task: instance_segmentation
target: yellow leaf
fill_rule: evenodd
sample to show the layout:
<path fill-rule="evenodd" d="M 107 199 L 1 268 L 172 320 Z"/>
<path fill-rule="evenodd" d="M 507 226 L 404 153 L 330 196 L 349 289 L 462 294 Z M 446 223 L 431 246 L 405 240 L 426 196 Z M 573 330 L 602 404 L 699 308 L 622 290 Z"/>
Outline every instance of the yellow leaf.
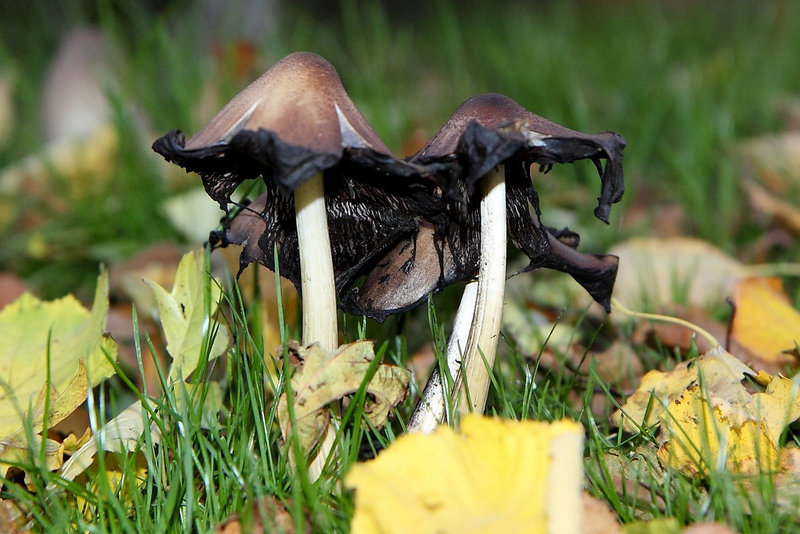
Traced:
<path fill-rule="evenodd" d="M 742 405 L 734 404 L 709 392 L 703 392 L 698 384 L 692 384 L 681 395 L 670 402 L 667 411 L 662 415 L 663 435 L 668 438 L 659 450 L 658 455 L 663 465 L 668 465 L 692 476 L 705 474 L 712 470 L 725 470 L 753 473 L 777 469 L 780 456 L 777 442 L 772 440 L 765 421 L 773 416 L 766 410 L 749 403 Z"/>
<path fill-rule="evenodd" d="M 72 295 L 50 302 L 43 302 L 27 293 L 0 312 L 0 439 L 23 435 L 26 420 L 30 420 L 34 433 L 39 432 L 43 426 L 45 402 L 48 390 L 46 386 L 48 350 L 50 359 L 49 424 L 54 425 L 68 415 L 85 400 L 87 390 L 113 374 L 114 369 L 107 359 L 106 352 L 114 359 L 117 355 L 117 347 L 112 338 L 103 335 L 108 308 L 108 274 L 103 270 L 99 277 L 91 314 Z"/>
<path fill-rule="evenodd" d="M 324 433 L 329 420 L 328 404 L 358 390 L 365 378 L 371 362 L 375 359 L 372 341 L 360 341 L 342 346 L 331 353 L 314 344 L 296 349 L 296 354 L 303 363 L 290 381 L 294 397 L 294 412 L 297 436 L 303 449 L 310 450 Z M 405 398 L 410 377 L 409 370 L 381 363 L 365 388 L 373 400 L 368 400 L 364 412 L 373 426 L 382 426 L 388 417 L 389 410 Z M 284 393 L 278 403 L 278 416 L 284 437 L 288 436 L 291 426 L 286 398 Z"/>
<path fill-rule="evenodd" d="M 463 419 L 461 432 L 457 433 L 447 426 L 441 426 L 430 435 L 408 434 L 401 437 L 371 461 L 354 465 L 345 478 L 346 487 L 356 489 L 355 512 L 351 527 L 355 534 L 382 532 L 485 532 L 524 533 L 551 532 L 568 533 L 581 532 L 581 490 L 583 475 L 582 445 L 583 435 L 580 425 L 569 420 L 555 423 L 507 421 L 469 414 Z"/>
<path fill-rule="evenodd" d="M 693 476 L 721 469 L 750 473 L 777 469 L 780 463 L 779 437 L 787 425 L 800 418 L 800 397 L 797 384 L 787 378 L 760 373 L 756 377 L 757 382 L 765 386 L 765 391 L 751 395 L 741 382 L 745 374 L 756 375 L 750 369 L 719 347 L 694 360 L 684 362 L 669 372 L 652 371 L 643 377 L 640 387 L 612 417 L 612 422 L 628 431 L 635 432 L 638 424 L 661 425 L 659 459 L 663 463 Z M 645 422 L 644 417 L 649 404 L 650 412 Z"/>
<path fill-rule="evenodd" d="M 736 307 L 732 327 L 732 338 L 760 363 L 769 364 L 773 367 L 780 367 L 797 363 L 797 347 L 800 343 L 800 313 L 792 307 L 788 298 L 782 290 L 780 279 L 770 278 L 753 278 L 745 278 L 736 284 L 733 297 Z"/>
<path fill-rule="evenodd" d="M 167 350 L 173 359 L 169 375 L 170 382 L 187 377 L 196 367 L 199 361 L 203 340 L 210 331 L 217 331 L 209 355 L 209 361 L 223 354 L 229 342 L 228 330 L 212 318 L 221 296 L 221 288 L 212 280 L 210 286 L 210 298 L 211 302 L 209 316 L 206 316 L 205 301 L 205 270 L 202 251 L 193 251 L 184 255 L 178 267 L 172 291 L 168 292 L 154 281 L 146 281 L 152 289 L 157 301 L 161 321 L 167 341 Z"/>
<path fill-rule="evenodd" d="M 640 425 L 654 425 L 664 411 L 669 400 L 673 397 L 681 395 L 687 387 L 699 381 L 700 374 L 708 390 L 718 392 L 722 397 L 744 399 L 750 395 L 741 387 L 741 381 L 748 375 L 756 374 L 739 360 L 721 349 L 714 349 L 698 358 L 680 363 L 671 371 L 665 372 L 654 370 L 644 375 L 636 392 L 628 397 L 624 405 L 611 416 L 612 423 L 629 432 L 637 432 Z"/>
<path fill-rule="evenodd" d="M 63 479 L 72 480 L 88 468 L 93 462 L 96 455 L 98 442 L 102 443 L 104 450 L 112 452 L 134 452 L 137 448 L 146 425 L 145 410 L 140 400 L 124 410 L 116 417 L 108 422 L 98 431 L 98 435 L 91 438 L 63 464 L 60 474 Z M 150 428 L 151 437 L 154 443 L 158 443 L 162 437 L 157 426 L 153 424 Z"/>

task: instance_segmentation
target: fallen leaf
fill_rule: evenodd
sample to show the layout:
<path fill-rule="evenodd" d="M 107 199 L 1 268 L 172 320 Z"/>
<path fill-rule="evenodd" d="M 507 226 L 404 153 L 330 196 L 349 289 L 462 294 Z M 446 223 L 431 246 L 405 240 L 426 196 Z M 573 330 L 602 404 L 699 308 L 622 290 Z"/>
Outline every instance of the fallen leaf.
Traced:
<path fill-rule="evenodd" d="M 220 225 L 220 214 L 219 205 L 210 198 L 200 186 L 173 195 L 163 202 L 162 210 L 173 227 L 177 230 L 191 243 L 201 244 L 209 240 L 209 230 Z"/>
<path fill-rule="evenodd" d="M 698 382 L 700 373 L 706 388 L 710 391 L 716 391 L 723 395 L 737 395 L 741 398 L 748 393 L 740 391 L 742 381 L 746 375 L 756 376 L 754 372 L 739 360 L 721 349 L 715 349 L 697 358 L 680 363 L 671 371 L 663 372 L 654 369 L 644 375 L 636 392 L 627 398 L 625 404 L 610 417 L 613 424 L 633 433 L 638 432 L 639 426 L 650 426 L 657 423 L 667 406 L 671 397 L 681 395 L 690 385 Z"/>
<path fill-rule="evenodd" d="M 0 309 L 1 309 L 18 298 L 27 291 L 25 283 L 16 275 L 10 272 L 2 272 L 0 275 Z"/>
<path fill-rule="evenodd" d="M 317 344 L 297 348 L 292 351 L 300 360 L 300 367 L 293 376 L 291 382 L 294 404 L 295 431 L 301 447 L 307 451 L 313 448 L 328 426 L 330 415 L 326 407 L 330 403 L 357 391 L 365 379 L 375 357 L 372 342 L 364 340 L 341 346 L 333 352 L 326 351 Z M 387 419 L 389 410 L 405 398 L 410 378 L 409 370 L 399 367 L 380 363 L 366 387 L 368 399 L 364 409 L 364 414 L 372 425 L 380 428 Z M 279 398 L 278 415 L 284 438 L 288 437 L 291 430 L 291 422 L 285 393 Z"/>
<path fill-rule="evenodd" d="M 671 398 L 666 411 L 662 416 L 662 445 L 657 454 L 662 464 L 682 471 L 690 476 L 704 475 L 713 470 L 726 470 L 751 473 L 776 470 L 780 455 L 777 442 L 770 440 L 769 428 L 762 419 L 772 416 L 764 408 L 730 401 L 709 391 L 705 391 L 696 383 L 692 383 L 680 396 Z"/>
<path fill-rule="evenodd" d="M 42 453 L 42 438 L 38 435 L 33 435 L 30 442 L 26 436 L 19 435 L 0 441 L 0 477 L 5 477 L 8 470 L 12 465 L 17 464 L 24 466 L 29 466 L 32 460 L 38 460 L 40 454 L 43 454 L 44 464 L 40 466 L 49 471 L 55 471 L 63 465 L 63 458 L 64 448 L 62 444 L 50 439 L 45 439 L 44 448 Z M 30 480 L 26 471 L 26 483 Z"/>
<path fill-rule="evenodd" d="M 622 453 L 614 449 L 609 450 L 596 462 L 587 462 L 586 467 L 592 474 L 592 478 L 599 480 L 604 480 L 609 477 L 606 481 L 612 484 L 621 502 L 625 503 L 632 511 L 635 518 L 642 520 L 650 520 L 656 515 L 660 515 L 666 510 L 667 504 L 662 493 L 658 488 L 662 483 L 664 473 L 657 457 L 657 448 L 650 442 L 646 442 L 627 453 Z"/>
<path fill-rule="evenodd" d="M 780 278 L 744 278 L 736 284 L 733 296 L 735 310 L 731 330 L 732 340 L 745 351 L 745 358 L 756 370 L 764 369 L 770 372 L 777 372 L 798 363 L 798 347 L 800 343 L 800 312 L 793 308 L 789 299 L 782 290 Z"/>
<path fill-rule="evenodd" d="M 108 422 L 64 463 L 60 471 L 60 476 L 67 480 L 73 480 L 93 463 L 100 443 L 105 451 L 121 453 L 126 451 L 131 452 L 137 450 L 143 432 L 147 421 L 144 407 L 140 400 L 124 410 L 116 417 Z M 158 443 L 162 437 L 157 426 L 151 425 L 150 429 L 151 437 L 154 443 Z"/>
<path fill-rule="evenodd" d="M 638 238 L 627 241 L 612 248 L 608 253 L 619 256 L 619 268 L 614 290 L 615 297 L 626 306 L 635 309 L 656 308 L 677 302 L 692 306 L 702 307 L 712 304 L 724 303 L 726 298 L 731 292 L 737 280 L 748 275 L 748 267 L 727 255 L 719 249 L 704 241 L 685 237 L 664 239 L 650 238 Z"/>
<path fill-rule="evenodd" d="M 378 532 L 526 532 L 580 532 L 583 467 L 582 451 L 583 433 L 579 424 L 566 420 L 554 423 L 527 421 L 507 421 L 471 414 L 464 417 L 460 433 L 442 425 L 430 434 L 407 434 L 400 437 L 373 460 L 354 465 L 346 476 L 344 485 L 355 490 L 355 512 L 350 526 L 355 534 Z"/>
<path fill-rule="evenodd" d="M 690 476 L 705 475 L 710 471 L 723 469 L 741 473 L 753 473 L 778 470 L 780 463 L 780 435 L 787 426 L 800 417 L 800 402 L 797 385 L 790 379 L 761 372 L 754 376 L 755 381 L 765 386 L 764 392 L 751 394 L 741 383 L 745 375 L 755 375 L 746 366 L 719 347 L 695 360 L 684 362 L 669 372 L 651 371 L 643 377 L 640 387 L 612 417 L 612 423 L 634 433 L 639 425 L 660 425 L 658 457 L 662 464 L 682 471 Z"/>
<path fill-rule="evenodd" d="M 741 145 L 739 152 L 742 155 L 746 174 L 753 180 L 772 192 L 785 198 L 789 198 L 800 191 L 800 132 L 788 132 L 782 134 L 765 136 L 751 140 Z"/>
<path fill-rule="evenodd" d="M 223 291 L 213 279 L 209 283 L 209 305 L 207 310 L 205 302 L 206 295 L 205 282 L 206 275 L 203 251 L 193 251 L 184 255 L 178 267 L 172 291 L 168 293 L 165 289 L 155 282 L 147 281 L 152 289 L 158 304 L 160 320 L 167 340 L 167 350 L 173 359 L 168 378 L 170 382 L 187 377 L 193 372 L 200 360 L 204 338 L 210 332 L 214 333 L 213 344 L 208 350 L 209 361 L 221 355 L 226 349 L 229 343 L 229 334 L 225 327 L 212 318 Z"/>
<path fill-rule="evenodd" d="M 108 307 L 108 274 L 103 270 L 99 276 L 92 311 L 87 311 L 72 295 L 50 302 L 41 301 L 27 293 L 0 311 L 0 338 L 3 342 L 0 354 L 0 441 L 7 446 L 27 443 L 26 423 L 30 423 L 34 435 L 42 429 L 46 417 L 50 426 L 55 425 L 86 400 L 87 390 L 113 374 L 114 369 L 107 357 L 116 358 L 116 345 L 112 338 L 103 335 Z M 7 467 L 0 465 L 1 475 Z"/>

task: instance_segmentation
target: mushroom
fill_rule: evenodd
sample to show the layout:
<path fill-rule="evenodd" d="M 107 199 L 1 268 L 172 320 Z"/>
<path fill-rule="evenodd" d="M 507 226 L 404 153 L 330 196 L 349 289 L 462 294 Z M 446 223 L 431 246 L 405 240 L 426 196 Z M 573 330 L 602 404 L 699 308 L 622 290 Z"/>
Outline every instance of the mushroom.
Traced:
<path fill-rule="evenodd" d="M 398 232 L 412 232 L 416 227 L 406 204 L 376 193 L 376 189 L 353 178 L 362 175 L 420 177 L 417 169 L 393 156 L 349 98 L 334 68 L 318 55 L 299 51 L 284 58 L 230 101 L 201 131 L 187 141 L 179 130 L 171 132 L 154 142 L 153 148 L 167 159 L 201 175 L 206 191 L 226 212 L 233 192 L 242 181 L 262 176 L 267 191 L 228 221 L 226 231 L 212 237 L 224 243 L 242 244 L 241 266 L 256 260 L 274 270 L 273 245 L 277 245 L 281 274 L 293 281 L 303 298 L 303 343 L 318 342 L 329 351 L 337 347 L 336 284 L 345 285 L 381 242 L 392 242 Z M 329 219 L 337 220 L 339 234 L 332 254 L 328 226 Z M 380 205 L 394 203 L 395 209 Z M 352 239 L 358 229 L 360 239 Z"/>
<path fill-rule="evenodd" d="M 530 179 L 530 167 L 535 162 L 545 173 L 555 164 L 590 158 L 601 176 L 601 195 L 594 215 L 607 223 L 610 205 L 620 200 L 623 192 L 622 167 L 623 138 L 615 133 L 585 134 L 571 130 L 534 115 L 503 95 L 486 94 L 473 97 L 461 105 L 437 134 L 410 162 L 437 171 L 445 199 L 446 224 L 419 222 L 417 234 L 400 242 L 381 260 L 377 260 L 362 289 L 350 296 L 362 309 L 375 316 L 412 307 L 432 292 L 452 283 L 477 277 L 477 288 L 468 288 L 457 315 L 455 332 L 448 343 L 448 366 L 456 380 L 455 389 L 463 394 L 460 384 L 467 383 L 470 400 L 460 402 L 460 410 L 483 411 L 488 390 L 488 368 L 492 366 L 499 333 L 506 273 L 506 236 L 530 258 L 525 271 L 543 266 L 569 272 L 608 312 L 617 264 L 616 257 L 588 255 L 574 251 L 579 236 L 570 231 L 545 228 L 539 221 L 538 197 Z M 413 430 L 428 430 L 444 417 L 442 377 L 433 376 L 409 427 Z M 420 270 L 408 266 L 409 261 L 425 266 Z M 433 258 L 438 258 L 438 269 L 430 268 Z M 464 371 L 458 372 L 460 358 Z"/>
<path fill-rule="evenodd" d="M 429 204 L 435 184 L 423 178 L 418 168 L 393 156 L 349 98 L 336 71 L 326 60 L 314 54 L 298 51 L 281 60 L 229 102 L 210 122 L 188 141 L 180 131 L 172 131 L 156 141 L 152 148 L 166 159 L 200 175 L 207 193 L 227 211 L 233 191 L 244 181 L 262 176 L 267 191 L 228 221 L 224 232 L 211 236 L 224 244 L 243 244 L 240 266 L 256 260 L 275 271 L 275 246 L 281 273 L 293 282 L 302 295 L 304 345 L 317 342 L 330 352 L 338 346 L 336 303 L 336 284 L 345 285 L 376 252 L 396 241 L 398 234 L 416 232 L 415 208 Z M 406 199 L 383 190 L 411 191 Z M 335 221 L 331 241 L 328 219 Z M 327 452 L 316 455 L 324 462 Z M 377 188 L 375 181 L 389 181 Z M 332 443 L 332 433 L 326 439 Z"/>

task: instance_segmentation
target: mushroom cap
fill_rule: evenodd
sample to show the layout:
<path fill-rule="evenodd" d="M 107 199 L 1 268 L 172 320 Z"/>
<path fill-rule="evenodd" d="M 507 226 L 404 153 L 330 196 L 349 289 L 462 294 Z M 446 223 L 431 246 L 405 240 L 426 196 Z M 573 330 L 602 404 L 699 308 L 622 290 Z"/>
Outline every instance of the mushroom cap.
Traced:
<path fill-rule="evenodd" d="M 617 270 L 617 258 L 613 256 L 587 254 L 576 251 L 579 235 L 565 229 L 560 231 L 545 227 L 539 219 L 539 200 L 530 177 L 530 164 L 535 162 L 546 170 L 553 164 L 589 159 L 595 163 L 602 181 L 601 194 L 595 215 L 607 223 L 611 203 L 619 201 L 624 190 L 622 163 L 623 138 L 615 133 L 586 134 L 563 127 L 526 110 L 510 98 L 497 94 L 482 94 L 466 100 L 425 146 L 410 161 L 426 168 L 436 176 L 447 198 L 442 202 L 444 212 L 438 221 L 422 220 L 415 235 L 404 237 L 390 250 L 374 261 L 362 286 L 351 290 L 342 296 L 346 308 L 382 320 L 386 315 L 411 309 L 425 300 L 428 294 L 437 292 L 448 285 L 474 277 L 478 273 L 480 242 L 480 195 L 475 184 L 495 166 L 504 164 L 507 190 L 506 202 L 509 238 L 529 259 L 529 265 L 521 271 L 544 267 L 567 272 L 607 309 Z"/>
<path fill-rule="evenodd" d="M 472 97 L 462 103 L 440 130 L 410 161 L 429 166 L 437 161 L 458 160 L 461 168 L 451 178 L 445 190 L 455 194 L 465 186 L 470 192 L 478 180 L 494 167 L 512 158 L 548 168 L 554 163 L 568 163 L 582 159 L 591 159 L 598 168 L 602 183 L 595 216 L 607 223 L 611 204 L 620 201 L 624 191 L 622 172 L 622 152 L 626 143 L 623 137 L 613 132 L 587 134 L 564 127 L 532 113 L 504 95 L 488 93 Z M 608 160 L 604 169 L 601 163 L 602 159 Z M 460 189 L 454 181 L 463 185 Z"/>
<path fill-rule="evenodd" d="M 190 171 L 199 173 L 210 196 L 224 208 L 231 194 L 242 181 L 262 176 L 265 181 L 272 181 L 286 192 L 293 190 L 302 182 L 338 164 L 352 154 L 354 164 L 412 167 L 394 157 L 350 99 L 332 65 L 315 53 L 297 52 L 282 59 L 232 99 L 212 120 L 188 141 L 181 131 L 174 130 L 154 142 L 153 149 L 167 159 Z"/>
<path fill-rule="evenodd" d="M 285 143 L 338 155 L 345 146 L 367 148 L 390 154 L 388 149 L 353 103 L 343 86 L 338 73 L 330 63 L 319 55 L 307 52 L 295 52 L 279 61 L 237 95 L 204 127 L 185 143 L 184 150 L 193 150 L 228 143 L 240 131 L 270 130 Z"/>

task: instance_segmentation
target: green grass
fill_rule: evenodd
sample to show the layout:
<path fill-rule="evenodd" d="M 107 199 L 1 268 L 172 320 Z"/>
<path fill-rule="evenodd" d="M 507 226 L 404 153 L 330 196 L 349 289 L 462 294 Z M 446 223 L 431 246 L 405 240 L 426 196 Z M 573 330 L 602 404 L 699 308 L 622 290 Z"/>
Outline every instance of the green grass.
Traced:
<path fill-rule="evenodd" d="M 633 228 L 623 223 L 626 207 L 678 204 L 685 210 L 688 231 L 733 252 L 746 250 L 765 228 L 747 217 L 735 144 L 782 127 L 780 102 L 800 89 L 796 52 L 800 25 L 800 2 L 633 3 L 623 8 L 619 2 L 505 2 L 502 9 L 475 2 L 420 2 L 418 14 L 388 12 L 378 4 L 342 0 L 339 11 L 315 18 L 313 9 L 283 9 L 274 27 L 255 42 L 259 54 L 251 77 L 287 53 L 301 49 L 322 53 L 336 66 L 354 100 L 390 147 L 399 153 L 418 129 L 430 137 L 464 98 L 483 91 L 503 92 L 538 114 L 581 131 L 615 130 L 626 136 L 625 170 L 628 193 L 606 229 L 590 216 L 599 183 L 590 164 L 558 167 L 540 188 L 545 222 L 566 221 L 584 236 L 583 249 L 599 251 L 631 234 L 648 235 L 659 221 Z M 98 262 L 114 263 L 155 242 L 182 239 L 162 214 L 163 199 L 199 183 L 196 176 L 181 176 L 176 184 L 162 177 L 149 147 L 153 137 L 176 127 L 192 133 L 203 125 L 195 110 L 210 79 L 216 82 L 220 105 L 250 81 L 235 77 L 233 48 L 223 43 L 221 64 L 198 32 L 200 21 L 190 2 L 175 2 L 156 15 L 133 3 L 105 2 L 34 2 L 28 9 L 0 6 L 0 71 L 13 73 L 16 117 L 12 136 L 0 148 L 0 170 L 43 146 L 38 108 L 47 66 L 66 28 L 91 21 L 99 25 L 124 59 L 115 66 L 119 84 L 108 91 L 121 141 L 118 162 L 103 188 L 54 211 L 38 198 L 14 198 L 0 231 L 0 271 L 17 271 L 44 297 L 72 291 L 89 295 Z M 146 436 L 139 453 L 104 457 L 120 466 L 125 480 L 116 490 L 97 475 L 68 485 L 44 470 L 32 469 L 32 493 L 10 483 L 2 496 L 16 499 L 31 513 L 38 531 L 207 532 L 235 511 L 248 521 L 259 498 L 272 495 L 283 501 L 298 528 L 308 520 L 317 531 L 347 531 L 353 498 L 329 480 L 311 485 L 288 464 L 275 420 L 275 403 L 263 391 L 281 391 L 285 382 L 265 379 L 263 344 L 256 320 L 233 289 L 226 288 L 227 316 L 235 340 L 224 368 L 210 366 L 224 377 L 227 410 L 219 426 L 201 428 L 206 381 L 198 380 L 197 401 L 182 406 L 170 395 L 160 399 L 154 420 L 166 437 L 157 447 Z M 508 417 L 550 420 L 573 416 L 586 427 L 587 487 L 627 523 L 644 514 L 677 518 L 682 524 L 718 519 L 743 532 L 776 532 L 797 529 L 800 518 L 771 503 L 776 490 L 767 474 L 754 482 L 762 489 L 760 499 L 746 498 L 736 475 L 721 470 L 704 479 L 691 479 L 674 472 L 661 473 L 639 447 L 655 440 L 649 432 L 623 436 L 588 408 L 594 392 L 609 389 L 596 376 L 546 370 L 522 356 L 510 340 L 496 367 L 488 412 Z M 422 343 L 433 339 L 441 346 L 459 294 L 456 287 L 434 299 L 435 318 L 421 310 L 381 326 L 346 317 L 348 339 L 375 337 L 385 360 L 403 364 Z M 339 437 L 340 463 L 330 468 L 338 479 L 356 459 L 372 456 L 402 432 L 416 399 L 413 395 L 400 407 L 390 427 L 375 432 L 357 417 L 343 427 Z M 642 475 L 650 494 L 618 497 L 609 468 L 609 453 Z M 102 388 L 97 394 L 98 422 L 122 408 L 132 392 L 124 388 Z M 147 466 L 147 479 L 138 487 L 134 471 L 137 460 Z M 74 508 L 77 495 L 87 501 L 86 517 Z M 654 365 L 673 355 L 660 352 L 647 360 Z M 797 262 L 799 253 L 788 251 L 779 258 Z M 34 243 L 44 243 L 45 254 L 32 252 Z M 148 339 L 138 336 L 140 359 Z M 147 135 L 136 125 L 145 116 Z M 580 325 L 589 338 L 597 332 Z"/>

